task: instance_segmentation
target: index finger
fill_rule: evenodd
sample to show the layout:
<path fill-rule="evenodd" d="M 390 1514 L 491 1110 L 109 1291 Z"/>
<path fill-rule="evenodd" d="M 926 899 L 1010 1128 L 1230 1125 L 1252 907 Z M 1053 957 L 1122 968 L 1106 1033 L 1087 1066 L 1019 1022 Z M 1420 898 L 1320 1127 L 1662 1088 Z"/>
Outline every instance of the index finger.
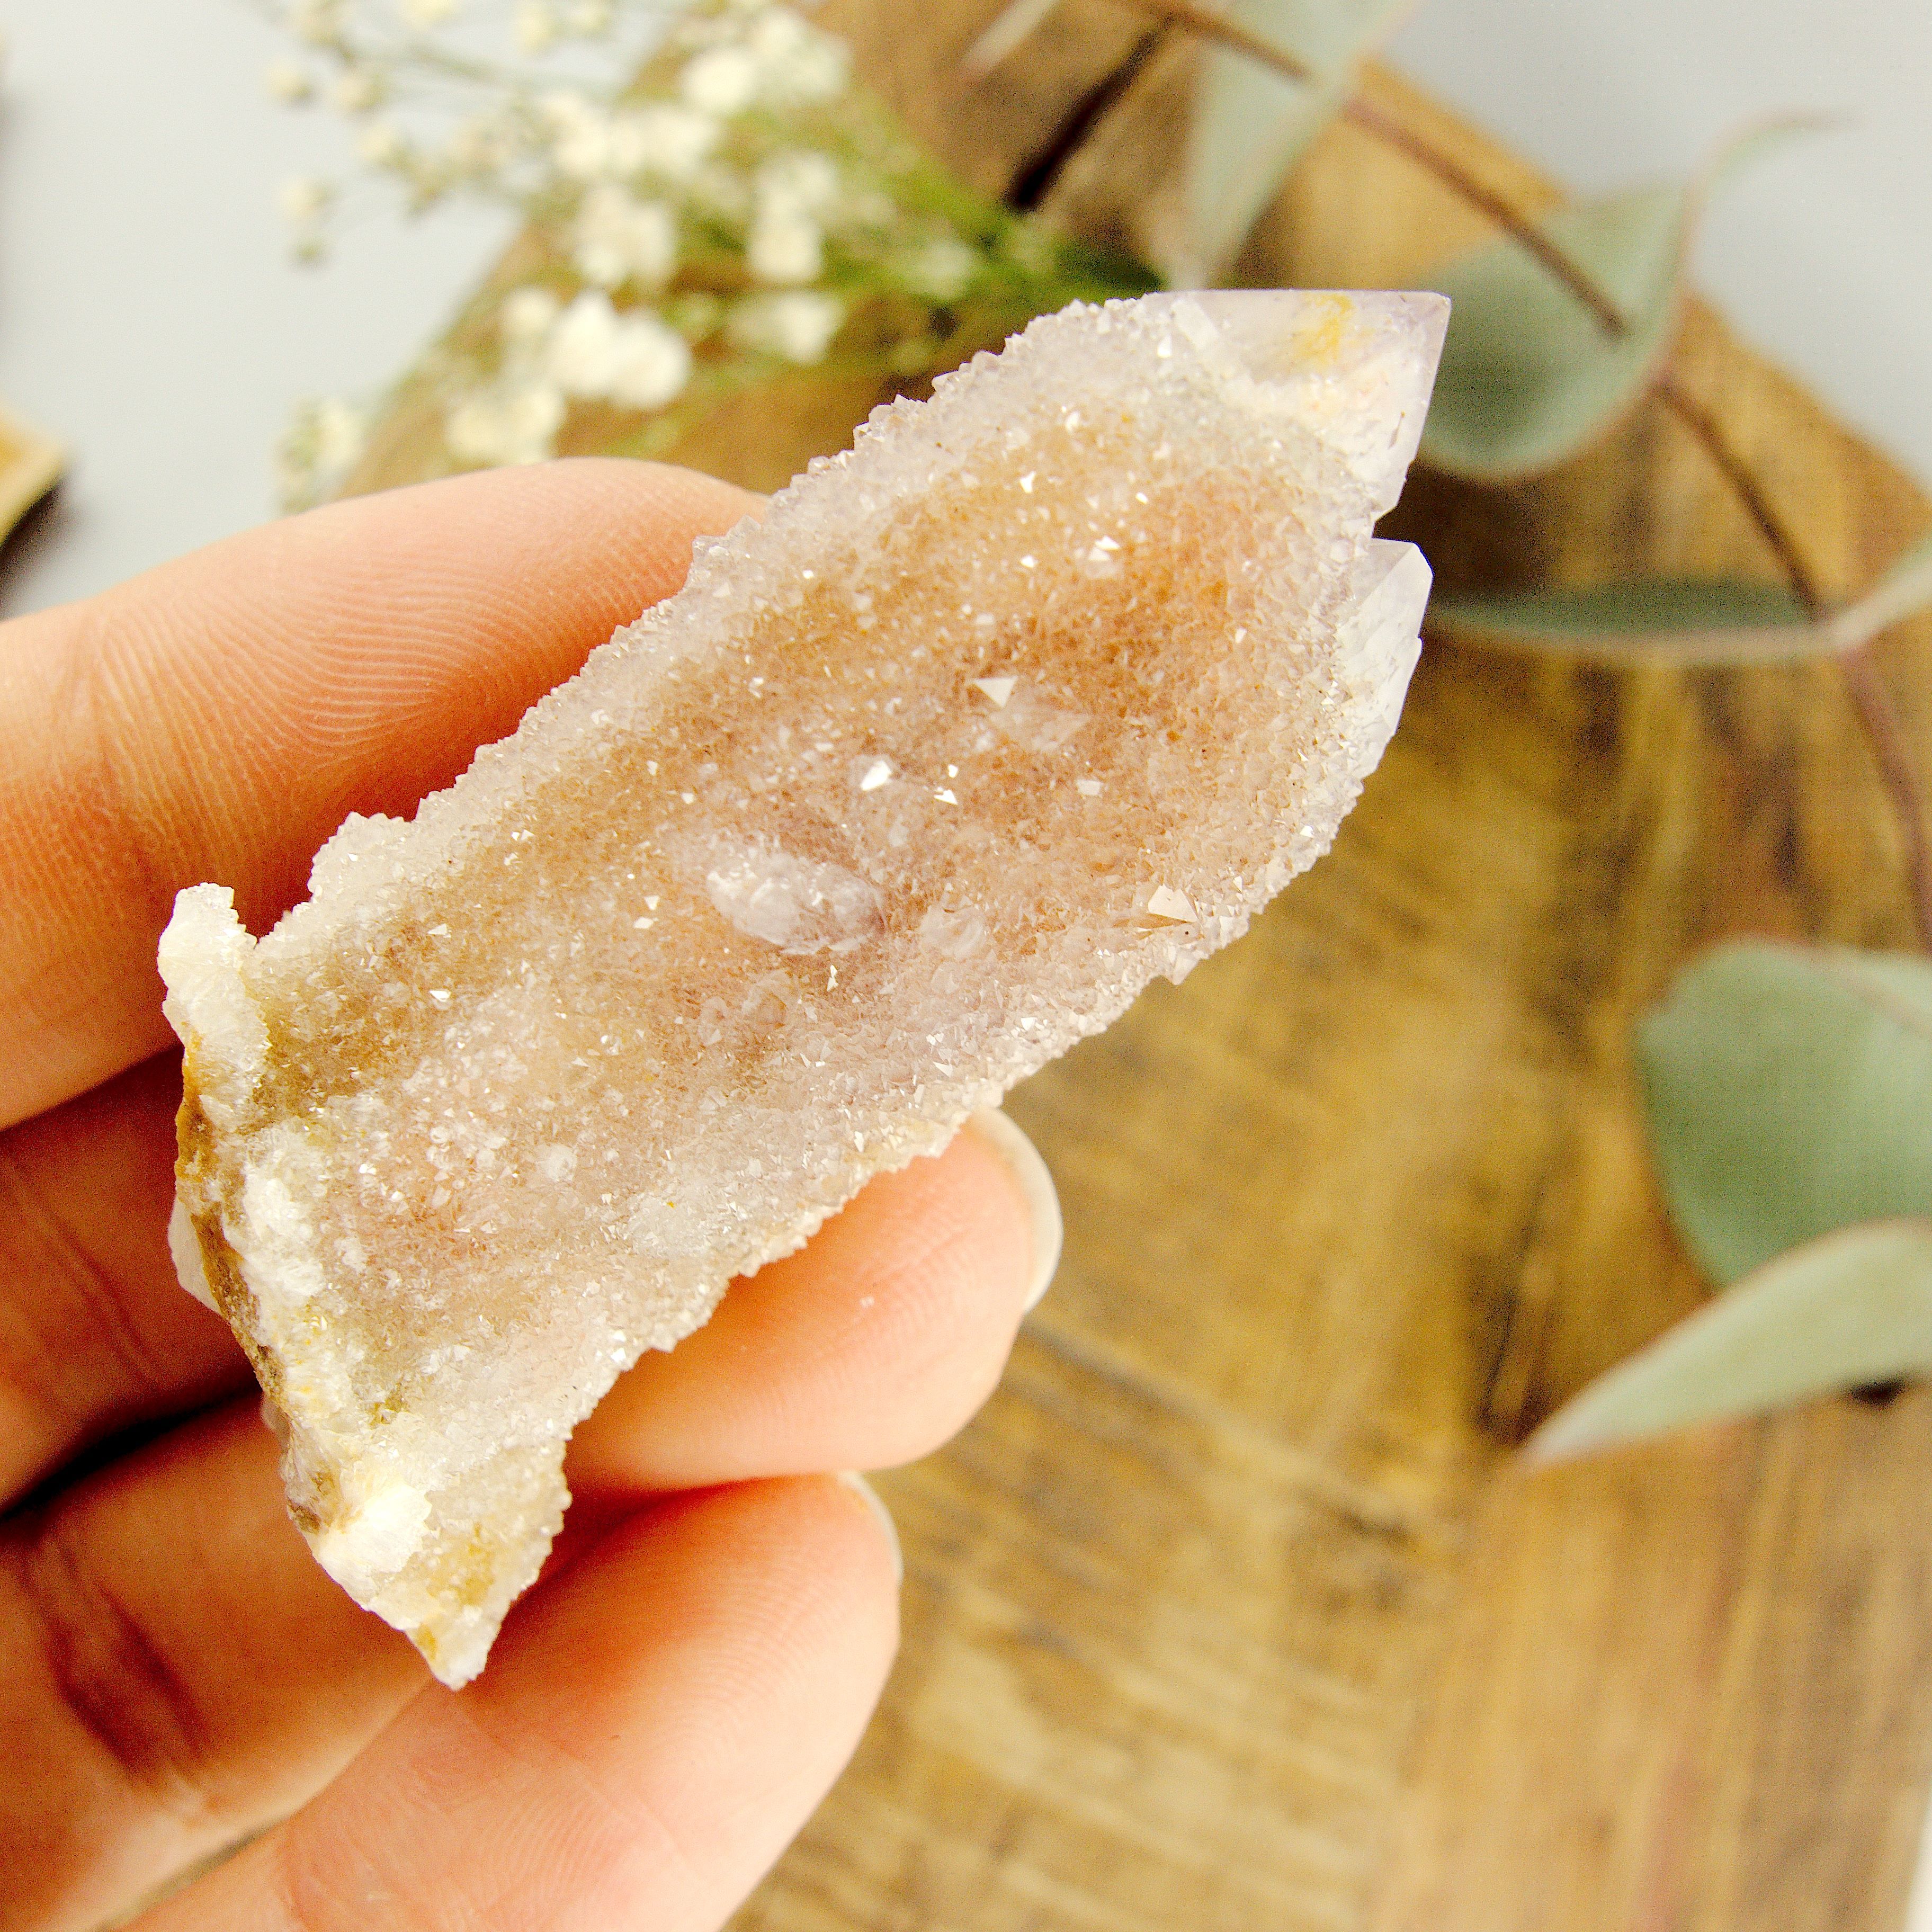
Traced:
<path fill-rule="evenodd" d="M 165 1043 L 154 947 L 178 889 L 206 880 L 232 885 L 244 922 L 259 932 L 302 895 L 312 855 L 348 812 L 407 814 L 425 793 L 445 785 L 620 626 L 680 586 L 697 536 L 724 531 L 759 500 L 716 480 L 658 465 L 590 459 L 487 473 L 344 502 L 223 542 L 98 597 L 0 626 L 0 1126 L 82 1092 Z"/>

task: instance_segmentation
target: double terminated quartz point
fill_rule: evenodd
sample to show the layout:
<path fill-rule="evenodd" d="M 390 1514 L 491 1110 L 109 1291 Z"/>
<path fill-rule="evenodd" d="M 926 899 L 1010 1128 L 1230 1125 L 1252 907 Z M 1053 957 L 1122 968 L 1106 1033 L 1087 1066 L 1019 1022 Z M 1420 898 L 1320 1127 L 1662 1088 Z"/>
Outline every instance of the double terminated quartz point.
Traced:
<path fill-rule="evenodd" d="M 186 1046 L 176 1258 L 243 1340 L 280 1424 L 291 1510 L 325 1568 L 360 1602 L 408 1633 L 444 1682 L 468 1681 L 562 1522 L 566 1440 L 626 1366 L 701 1324 L 733 1276 L 794 1248 L 871 1175 L 940 1148 L 968 1114 L 1120 1012 L 1155 975 L 1178 980 L 1324 849 L 1396 724 L 1430 580 L 1417 551 L 1372 537 L 1416 448 L 1447 307 L 1432 296 L 1247 293 L 1157 296 L 1050 316 L 913 404 L 878 411 L 856 443 L 698 555 L 686 589 L 619 634 L 410 823 L 352 817 L 316 860 L 310 898 L 257 943 L 214 885 L 184 892 L 160 948 L 170 1016 Z"/>

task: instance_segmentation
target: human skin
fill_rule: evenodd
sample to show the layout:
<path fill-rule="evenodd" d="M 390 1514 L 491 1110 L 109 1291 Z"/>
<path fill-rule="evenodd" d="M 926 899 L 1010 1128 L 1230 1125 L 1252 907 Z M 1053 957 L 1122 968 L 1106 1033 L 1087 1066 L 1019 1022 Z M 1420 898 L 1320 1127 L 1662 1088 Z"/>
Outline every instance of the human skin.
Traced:
<path fill-rule="evenodd" d="M 256 1832 L 248 1848 L 139 1920 L 142 1930 L 692 1931 L 719 1926 L 807 1816 L 854 1748 L 888 1670 L 897 1634 L 896 1554 L 882 1520 L 832 1472 L 900 1463 L 938 1446 L 985 1400 L 1050 1253 L 1035 1158 L 982 1129 L 870 1186 L 800 1252 L 735 1285 L 708 1327 L 626 1375 L 572 1444 L 572 1516 L 543 1580 L 513 1612 L 483 1678 L 459 1694 L 434 1684 L 406 1639 L 352 1604 L 315 1564 L 287 1518 L 246 1363 L 224 1324 L 179 1290 L 166 1250 L 179 1068 L 160 1010 L 154 944 L 181 886 L 220 878 L 257 932 L 302 895 L 312 854 L 349 811 L 406 814 L 622 623 L 681 582 L 693 542 L 758 506 L 725 484 L 662 466 L 590 460 L 480 476 L 336 506 L 221 543 L 98 598 L 0 626 L 0 1932 L 92 1928 L 195 1862 Z"/>

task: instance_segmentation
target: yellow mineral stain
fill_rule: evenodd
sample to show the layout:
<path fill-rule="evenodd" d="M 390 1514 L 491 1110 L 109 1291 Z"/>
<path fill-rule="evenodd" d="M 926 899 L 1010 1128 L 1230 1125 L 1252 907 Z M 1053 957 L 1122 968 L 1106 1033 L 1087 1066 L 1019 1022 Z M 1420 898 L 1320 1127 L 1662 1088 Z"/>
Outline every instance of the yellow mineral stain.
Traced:
<path fill-rule="evenodd" d="M 1307 297 L 1292 337 L 1295 361 L 1327 366 L 1340 361 L 1349 340 L 1355 318 L 1355 304 L 1347 294 L 1339 292 L 1326 292 Z"/>

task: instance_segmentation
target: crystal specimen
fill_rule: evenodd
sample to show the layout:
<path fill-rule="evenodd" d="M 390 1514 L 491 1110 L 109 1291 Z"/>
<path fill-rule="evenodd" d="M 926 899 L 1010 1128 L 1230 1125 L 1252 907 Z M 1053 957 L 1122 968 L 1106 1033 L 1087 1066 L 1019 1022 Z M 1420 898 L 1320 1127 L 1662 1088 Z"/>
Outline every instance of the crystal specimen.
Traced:
<path fill-rule="evenodd" d="M 567 1436 L 626 1365 L 700 1324 L 734 1276 L 795 1247 L 872 1174 L 940 1147 L 966 1116 L 1120 1012 L 1154 976 L 1179 979 L 1324 849 L 1396 722 L 1430 578 L 1418 552 L 1372 538 L 1414 452 L 1445 315 L 1431 296 L 1217 292 L 1067 310 L 938 385 L 932 400 L 879 410 L 855 444 L 697 556 L 686 587 L 616 635 L 410 823 L 352 817 L 316 859 L 310 897 L 257 942 L 217 886 L 184 891 L 160 948 L 170 1016 L 186 1046 L 176 1257 L 242 1338 L 278 1418 L 292 1514 L 332 1576 L 412 1639 L 446 1683 L 469 1680 L 561 1523 Z"/>

